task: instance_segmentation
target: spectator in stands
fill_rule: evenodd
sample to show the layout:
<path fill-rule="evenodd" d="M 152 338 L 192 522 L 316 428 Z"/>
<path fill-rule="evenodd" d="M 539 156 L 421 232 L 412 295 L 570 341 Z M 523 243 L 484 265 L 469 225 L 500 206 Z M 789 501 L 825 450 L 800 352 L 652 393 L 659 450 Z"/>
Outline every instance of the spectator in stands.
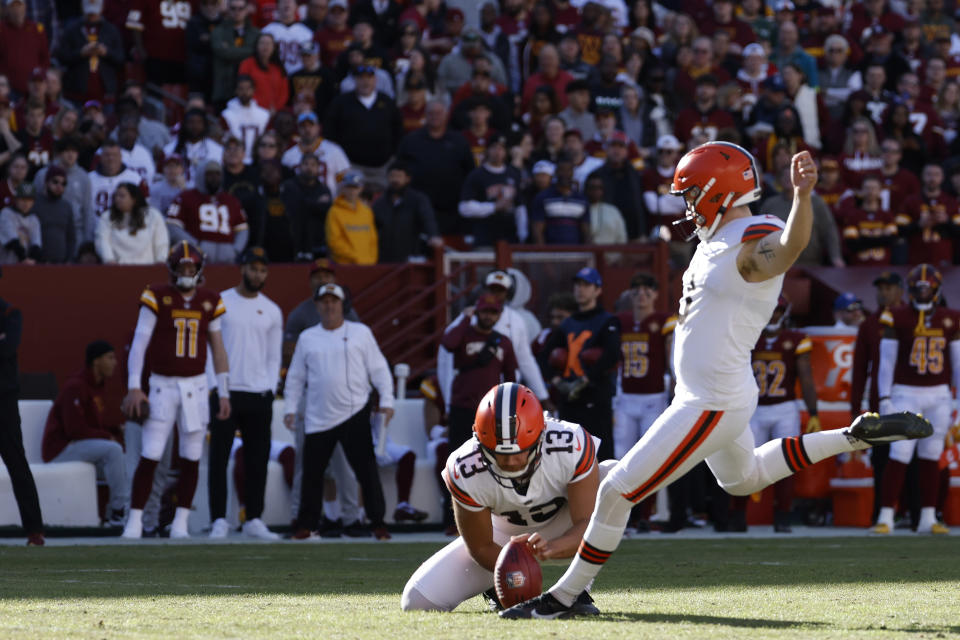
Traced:
<path fill-rule="evenodd" d="M 716 81 L 717 86 L 723 85 L 730 81 L 730 75 L 717 62 L 713 43 L 710 37 L 700 36 L 693 41 L 692 48 L 693 55 L 690 65 L 685 67 L 678 65 L 677 73 L 674 81 L 673 88 L 680 104 L 690 105 L 698 87 L 697 79 L 705 75 L 711 75 Z"/>
<path fill-rule="evenodd" d="M 363 324 L 345 321 L 343 308 L 344 292 L 338 285 L 328 284 L 319 288 L 315 296 L 321 318 L 320 324 L 303 332 L 298 339 L 286 380 L 284 422 L 288 429 L 294 428 L 301 397 L 305 398 L 304 418 L 306 435 L 304 439 L 302 496 L 294 539 L 307 539 L 319 527 L 322 510 L 322 478 L 335 445 L 340 444 L 362 488 L 365 509 L 376 539 L 390 539 L 383 521 L 385 505 L 371 437 L 370 393 L 375 387 L 379 397 L 379 411 L 387 425 L 393 416 L 393 383 L 388 365 L 369 329 Z M 353 173 L 344 180 L 353 182 Z"/>
<path fill-rule="evenodd" d="M 113 347 L 102 339 L 87 344 L 85 368 L 67 380 L 58 393 L 47 419 L 43 435 L 42 454 L 43 462 L 87 462 L 96 465 L 98 478 L 105 481 L 109 489 L 109 501 L 104 523 L 108 526 L 122 526 L 125 522 L 125 510 L 129 497 L 130 484 L 125 471 L 121 432 L 118 425 L 110 424 L 105 401 L 105 383 L 112 377 L 117 365 L 117 358 Z"/>
<path fill-rule="evenodd" d="M 789 64 L 795 64 L 804 74 L 809 85 L 815 89 L 819 88 L 819 80 L 816 62 L 812 56 L 803 50 L 799 42 L 799 31 L 796 24 L 791 20 L 780 22 L 777 37 L 776 46 L 771 57 L 772 61 L 781 70 Z"/>
<path fill-rule="evenodd" d="M 42 103 L 29 103 L 25 111 L 25 119 L 20 130 L 16 134 L 17 138 L 21 144 L 20 150 L 26 154 L 30 165 L 28 171 L 27 180 L 31 182 L 37 171 L 48 164 L 54 151 L 54 139 L 48 128 L 43 124 L 46 116 L 45 109 Z"/>
<path fill-rule="evenodd" d="M 592 71 L 592 67 L 582 60 L 579 41 L 575 33 L 571 32 L 567 32 L 560 41 L 558 50 L 560 55 L 560 65 L 562 69 L 566 71 L 577 80 L 586 80 Z"/>
<path fill-rule="evenodd" d="M 116 129 L 116 137 L 121 149 L 121 157 L 125 166 L 139 174 L 144 184 L 149 185 L 153 183 L 156 171 L 156 166 L 153 158 L 153 154 L 142 145 L 138 143 L 138 126 L 136 118 L 123 118 L 119 123 Z"/>
<path fill-rule="evenodd" d="M 285 176 L 279 160 L 269 159 L 259 163 L 257 181 L 257 196 L 260 201 L 259 208 L 262 212 L 263 247 L 276 262 L 294 262 L 295 252 L 291 228 L 291 221 L 286 209 L 286 204 L 283 199 L 281 188 Z"/>
<path fill-rule="evenodd" d="M 306 7 L 306 16 L 302 22 L 306 26 L 313 32 L 315 32 L 322 27 L 326 19 L 328 8 L 328 4 L 327 0 L 308 0 Z"/>
<path fill-rule="evenodd" d="M 68 106 L 62 106 L 54 117 L 50 129 L 55 142 L 55 151 L 57 142 L 76 133 L 79 122 L 79 112 Z"/>
<path fill-rule="evenodd" d="M 897 214 L 901 211 L 901 206 L 906 197 L 918 193 L 922 187 L 920 181 L 914 173 L 901 167 L 902 147 L 896 139 L 888 138 L 881 143 L 882 165 L 879 174 L 882 182 L 884 203 L 884 207 Z"/>
<path fill-rule="evenodd" d="M 11 124 L 14 116 L 10 101 L 8 97 L 0 97 L 0 169 L 6 166 L 13 156 L 14 153 L 20 149 L 21 144 L 11 129 Z M 6 81 L 5 76 L 0 76 L 0 81 Z"/>
<path fill-rule="evenodd" d="M 322 66 L 320 62 L 320 47 L 314 40 L 300 49 L 302 67 L 290 75 L 290 95 L 299 96 L 305 93 L 313 96 L 316 112 L 325 113 L 330 103 L 336 94 L 336 78 L 332 70 Z"/>
<path fill-rule="evenodd" d="M 7 165 L 6 178 L 0 185 L 0 207 L 9 205 L 12 201 L 12 197 L 18 187 L 25 182 L 29 169 L 29 162 L 26 156 L 23 152 L 18 152 L 13 155 Z"/>
<path fill-rule="evenodd" d="M 351 12 L 351 20 L 355 25 L 362 22 L 371 26 L 377 45 L 386 50 L 394 46 L 400 36 L 400 16 L 403 10 L 400 4 L 394 0 L 386 0 L 382 2 L 374 2 L 374 0 L 360 0 L 353 5 Z"/>
<path fill-rule="evenodd" d="M 310 261 L 325 251 L 325 229 L 326 217 L 333 200 L 332 194 L 327 185 L 319 179 L 321 172 L 321 165 L 317 155 L 312 153 L 302 154 L 296 176 L 285 181 L 281 187 L 281 197 L 285 204 L 287 215 L 290 219 L 295 251 L 295 258 L 299 261 Z"/>
<path fill-rule="evenodd" d="M 566 89 L 568 84 L 575 79 L 572 75 L 560 68 L 560 58 L 556 47 L 551 44 L 546 44 L 540 50 L 538 57 L 539 72 L 529 76 L 524 85 L 521 107 L 525 111 L 530 108 L 534 93 L 539 87 L 547 86 L 552 88 L 561 108 L 566 108 L 567 104 Z"/>
<path fill-rule="evenodd" d="M 255 46 L 260 34 L 259 30 L 253 26 L 248 17 L 248 3 L 244 0 L 228 0 L 226 17 L 215 27 L 211 35 L 211 45 L 213 58 L 212 75 L 212 100 L 215 105 L 225 104 L 233 95 L 236 85 L 237 64 L 253 55 Z"/>
<path fill-rule="evenodd" d="M 698 77 L 695 84 L 695 98 L 692 106 L 679 112 L 674 127 L 674 133 L 679 140 L 686 144 L 699 135 L 703 135 L 706 141 L 714 141 L 718 130 L 729 127 L 734 127 L 735 123 L 730 113 L 720 108 L 717 101 L 718 80 L 711 74 L 705 74 Z"/>
<path fill-rule="evenodd" d="M 833 304 L 835 323 L 832 328 L 839 329 L 855 329 L 863 322 L 864 318 L 862 301 L 851 292 L 845 292 L 836 297 Z"/>
<path fill-rule="evenodd" d="M 656 166 L 649 167 L 642 175 L 644 192 L 643 196 L 646 209 L 649 215 L 650 236 L 669 242 L 672 259 L 679 265 L 686 265 L 692 256 L 693 248 L 691 243 L 686 241 L 686 236 L 673 222 L 683 217 L 685 205 L 681 198 L 670 194 L 674 170 L 683 146 L 675 136 L 669 135 L 660 136 L 657 142 Z"/>
<path fill-rule="evenodd" d="M 555 118 L 555 114 L 559 111 L 559 104 L 552 87 L 544 85 L 536 89 L 530 102 L 529 110 L 522 114 L 521 121 L 536 139 L 541 138 L 543 124 Z"/>
<path fill-rule="evenodd" d="M 70 262 L 75 255 L 76 237 L 73 207 L 64 197 L 68 177 L 66 173 L 60 166 L 51 166 L 46 173 L 43 188 L 38 190 L 38 196 L 34 206 L 34 211 L 40 223 L 43 252 L 43 260 L 48 263 L 60 264 Z"/>
<path fill-rule="evenodd" d="M 327 214 L 325 229 L 326 241 L 331 259 L 342 264 L 354 264 L 369 265 L 378 263 L 378 238 L 372 210 L 367 204 L 360 199 L 360 193 L 363 186 L 363 176 L 358 172 L 351 171 L 346 174 L 341 184 L 340 192 Z"/>
<path fill-rule="evenodd" d="M 286 168 L 293 169 L 298 167 L 304 154 L 314 155 L 319 161 L 319 175 L 331 194 L 336 192 L 339 182 L 343 176 L 350 168 L 350 162 L 343 148 L 336 143 L 320 135 L 321 129 L 316 114 L 312 112 L 305 112 L 298 117 L 299 142 L 284 152 L 281 162 Z"/>
<path fill-rule="evenodd" d="M 45 69 L 50 66 L 50 48 L 44 26 L 27 19 L 27 3 L 23 0 L 9 0 L 4 3 L 4 18 L 0 25 L 0 74 L 6 75 L 14 92 L 24 96 L 27 92 L 28 78 L 33 69 L 38 68 Z"/>
<path fill-rule="evenodd" d="M 862 87 L 862 79 L 860 71 L 851 68 L 847 65 L 850 54 L 850 46 L 847 40 L 840 34 L 832 34 L 825 39 L 824 46 L 826 64 L 820 78 L 821 89 L 823 90 L 824 102 L 830 113 L 832 119 L 838 120 L 842 117 L 845 105 L 852 92 L 859 91 Z"/>
<path fill-rule="evenodd" d="M 257 104 L 269 111 L 272 115 L 287 104 L 289 97 L 289 86 L 286 74 L 279 56 L 279 50 L 273 36 L 265 32 L 261 32 L 256 39 L 253 54 L 241 62 L 237 73 L 253 78 L 255 86 L 255 97 Z"/>
<path fill-rule="evenodd" d="M 118 76 L 125 59 L 121 34 L 115 26 L 102 18 L 103 0 L 82 0 L 83 17 L 67 24 L 64 28 L 54 56 L 66 65 L 63 85 L 65 97 L 80 105 L 93 99 L 102 102 L 108 98 L 112 102 L 119 89 Z"/>
<path fill-rule="evenodd" d="M 24 182 L 17 187 L 9 204 L 0 210 L 0 264 L 11 264 L 20 263 L 32 265 L 42 260 L 42 239 L 40 222 L 34 211 L 35 197 L 35 190 L 32 183 Z"/>
<path fill-rule="evenodd" d="M 879 171 L 883 163 L 874 127 L 869 118 L 862 116 L 854 120 L 849 130 L 840 160 L 843 182 L 852 189 L 859 189 L 863 178 L 867 174 Z"/>
<path fill-rule="evenodd" d="M 23 319 L 21 311 L 0 298 L 0 404 L 0 457 L 7 470 L 19 510 L 23 528 L 28 537 L 27 546 L 44 546 L 44 539 L 42 518 L 36 486 L 24 450 L 18 401 L 19 381 L 17 354 L 22 337 Z"/>
<path fill-rule="evenodd" d="M 270 112 L 256 103 L 254 81 L 250 76 L 240 75 L 237 79 L 235 97 L 228 101 L 226 107 L 220 114 L 229 133 L 243 142 L 245 149 L 244 162 L 248 164 L 252 162 L 252 156 L 256 140 L 265 132 L 270 120 Z"/>
<path fill-rule="evenodd" d="M 138 134 L 138 142 L 154 154 L 158 154 L 171 139 L 170 131 L 165 125 L 154 117 L 151 108 L 144 113 L 143 86 L 134 81 L 128 81 L 123 97 L 118 100 L 115 107 L 118 119 L 133 118 L 137 120 Z"/>
<path fill-rule="evenodd" d="M 493 247 L 499 239 L 511 242 L 524 241 L 528 235 L 526 207 L 522 203 L 520 190 L 521 176 L 515 168 L 507 164 L 506 138 L 500 134 L 490 139 L 483 165 L 473 170 L 467 177 L 463 185 L 459 210 L 465 226 L 470 229 L 475 247 Z"/>
<path fill-rule="evenodd" d="M 564 152 L 565 142 L 565 126 L 563 122 L 559 117 L 554 116 L 546 118 L 543 122 L 542 134 L 539 138 L 539 143 L 531 158 L 533 162 L 544 160 L 555 163 L 559 155 Z M 538 136 L 533 136 L 535 142 Z"/>
<path fill-rule="evenodd" d="M 185 30 L 186 56 L 185 75 L 188 91 L 196 93 L 202 93 L 207 100 L 211 100 L 214 75 L 213 70 L 214 59 L 213 50 L 213 32 L 222 23 L 227 12 L 223 10 L 222 3 L 218 0 L 203 0 L 196 11 L 187 22 Z"/>
<path fill-rule="evenodd" d="M 241 254 L 240 281 L 236 286 L 221 292 L 220 296 L 227 311 L 222 322 L 222 335 L 231 371 L 229 383 L 231 411 L 227 420 L 221 420 L 211 410 L 209 476 L 208 483 L 212 538 L 226 538 L 229 528 L 226 518 L 226 472 L 235 433 L 239 430 L 243 439 L 245 482 L 245 493 L 241 502 L 247 507 L 243 531 L 247 536 L 267 540 L 279 540 L 279 535 L 270 531 L 261 519 L 270 451 L 273 393 L 277 386 L 280 374 L 283 318 L 280 308 L 260 291 L 267 281 L 269 258 L 261 247 L 251 247 Z M 219 407 L 219 399 L 211 397 L 211 407 Z"/>
<path fill-rule="evenodd" d="M 621 213 L 616 207 L 604 201 L 604 180 L 598 175 L 593 175 L 586 180 L 585 193 L 589 206 L 589 232 L 588 236 L 593 244 L 625 244 L 628 240 L 625 222 Z"/>
<path fill-rule="evenodd" d="M 302 64 L 300 52 L 303 47 L 313 42 L 313 33 L 304 25 L 297 21 L 297 0 L 277 0 L 274 21 L 264 27 L 261 32 L 271 35 L 275 41 L 280 61 L 283 65 L 287 76 L 291 75 L 300 69 Z"/>
<path fill-rule="evenodd" d="M 373 209 L 379 243 L 379 262 L 384 263 L 404 262 L 411 258 L 424 256 L 431 257 L 432 250 L 443 246 L 443 241 L 439 234 L 436 219 L 428 197 L 423 193 L 409 186 L 412 178 L 409 166 L 398 160 L 392 164 L 388 172 L 388 188 L 374 204 Z"/>
<path fill-rule="evenodd" d="M 592 174 L 602 178 L 607 201 L 617 207 L 623 216 L 626 224 L 628 236 L 632 240 L 646 236 L 648 229 L 647 212 L 643 203 L 644 185 L 640 175 L 627 160 L 628 148 L 628 140 L 623 132 L 615 132 L 606 143 L 606 163 Z"/>
<path fill-rule="evenodd" d="M 939 159 L 938 149 L 942 151 L 942 138 L 937 134 L 938 140 L 929 145 L 927 141 L 916 132 L 914 122 L 922 120 L 928 115 L 921 112 L 913 113 L 907 104 L 897 101 L 890 108 L 881 131 L 883 139 L 895 141 L 900 145 L 902 164 L 913 173 L 918 174 L 926 162 Z"/>
<path fill-rule="evenodd" d="M 185 114 L 182 126 L 175 139 L 166 145 L 163 150 L 165 155 L 178 154 L 186 160 L 186 183 L 188 187 L 192 187 L 196 184 L 203 181 L 203 170 L 209 160 L 221 162 L 223 154 L 223 147 L 212 138 L 205 111 L 200 108 L 189 108 Z"/>
<path fill-rule="evenodd" d="M 450 405 L 448 417 L 450 447 L 455 448 L 469 440 L 477 406 L 487 391 L 501 382 L 515 382 L 518 365 L 512 342 L 508 336 L 494 329 L 503 312 L 503 302 L 488 292 L 478 298 L 476 305 L 465 308 L 458 319 L 445 330 L 441 344 L 453 356 L 453 365 L 457 372 L 452 380 Z"/>
<path fill-rule="evenodd" d="M 593 113 L 589 112 L 590 100 L 590 94 L 589 85 L 583 80 L 573 80 L 566 85 L 565 91 L 567 102 L 567 107 L 557 115 L 564 123 L 567 129 L 575 129 L 579 131 L 583 139 L 591 139 L 595 134 L 597 129 Z"/>
<path fill-rule="evenodd" d="M 171 247 L 166 225 L 160 212 L 148 205 L 139 186 L 128 181 L 119 184 L 111 199 L 111 205 L 98 221 L 95 237 L 97 252 L 106 264 L 155 264 L 164 262 Z"/>
<path fill-rule="evenodd" d="M 812 203 L 814 219 L 813 230 L 808 245 L 801 253 L 796 262 L 798 265 L 811 266 L 829 265 L 840 268 L 845 265 L 842 255 L 839 233 L 836 220 L 830 208 L 820 196 L 818 186 L 817 193 L 812 193 Z M 780 191 L 764 200 L 759 209 L 766 214 L 776 216 L 783 220 L 787 219 L 791 208 L 792 192 L 789 166 L 779 174 Z"/>
<path fill-rule="evenodd" d="M 880 65 L 884 68 L 886 75 L 886 81 L 885 88 L 889 90 L 895 90 L 897 81 L 902 74 L 911 72 L 910 63 L 899 53 L 893 50 L 893 45 L 895 34 L 880 24 L 875 24 L 866 31 L 865 37 L 861 39 L 864 51 L 864 55 L 860 63 L 862 69 L 874 65 Z M 896 16 L 895 12 L 890 12 L 886 15 Z"/>
<path fill-rule="evenodd" d="M 436 214 L 440 235 L 449 235 L 465 231 L 461 226 L 458 210 L 462 186 L 467 176 L 475 167 L 473 156 L 464 137 L 457 132 L 449 131 L 447 127 L 448 110 L 443 102 L 433 101 L 428 104 L 426 110 L 426 126 L 407 135 L 400 144 L 397 154 L 398 159 L 403 160 L 411 170 L 413 178 L 411 186 L 425 193 L 430 199 Z"/>
<path fill-rule="evenodd" d="M 246 246 L 249 235 L 249 226 L 239 200 L 223 189 L 223 169 L 219 162 L 211 159 L 204 168 L 202 185 L 182 191 L 169 206 L 166 216 L 171 245 L 184 241 L 200 249 L 210 263 L 234 263 Z"/>
<path fill-rule="evenodd" d="M 906 198 L 896 216 L 896 220 L 900 236 L 907 241 L 909 249 L 908 264 L 931 263 L 936 267 L 941 268 L 954 262 L 955 238 L 960 227 L 960 203 L 943 190 L 944 176 L 943 168 L 939 164 L 929 163 L 923 169 L 921 177 L 922 189 Z"/>
<path fill-rule="evenodd" d="M 77 162 L 82 144 L 76 136 L 70 136 L 58 141 L 55 146 L 56 156 L 48 167 L 40 170 L 34 178 L 34 186 L 38 191 L 42 190 L 46 182 L 46 177 L 50 169 L 57 166 L 64 171 L 66 180 L 66 188 L 62 195 L 62 199 L 70 205 L 73 217 L 73 226 L 77 246 L 85 236 L 86 230 L 92 227 L 92 205 L 91 182 L 87 172 L 78 166 Z M 4 186 L 0 182 L 0 192 Z"/>
<path fill-rule="evenodd" d="M 554 244 L 573 245 L 586 244 L 590 242 L 591 219 L 587 200 L 581 193 L 573 188 L 573 162 L 565 155 L 561 155 L 556 164 L 553 184 L 536 196 L 530 208 L 529 215 L 532 239 L 537 245 Z"/>
<path fill-rule="evenodd" d="M 374 41 L 374 31 L 371 24 L 366 19 L 358 19 L 353 22 L 353 39 L 347 50 L 338 57 L 337 66 L 337 76 L 342 79 L 347 75 L 349 68 L 358 65 L 351 63 L 349 53 L 356 50 L 360 55 L 359 65 L 368 65 L 384 71 L 387 66 L 387 53 Z"/>
<path fill-rule="evenodd" d="M 177 154 L 172 154 L 164 158 L 162 169 L 163 177 L 157 182 L 150 185 L 150 194 L 148 198 L 149 204 L 158 211 L 166 212 L 174 201 L 185 188 L 185 171 L 183 158 Z"/>
<path fill-rule="evenodd" d="M 508 84 L 506 72 L 502 63 L 495 54 L 484 49 L 483 41 L 478 31 L 472 28 L 467 28 L 461 35 L 458 46 L 442 59 L 437 70 L 439 87 L 452 95 L 463 85 L 469 81 L 473 71 L 475 59 L 482 57 L 488 59 L 491 65 L 491 77 L 495 83 L 506 86 Z"/>
<path fill-rule="evenodd" d="M 393 100 L 376 90 L 375 67 L 365 65 L 357 68 L 357 89 L 337 96 L 330 105 L 324 121 L 324 132 L 342 147 L 354 168 L 362 172 L 365 180 L 372 187 L 381 190 L 386 186 L 386 167 L 396 151 L 402 132 L 402 123 L 400 113 Z"/>
<path fill-rule="evenodd" d="M 883 204 L 880 178 L 874 174 L 869 174 L 864 177 L 858 194 L 854 197 L 844 199 L 838 206 L 838 217 L 849 263 L 860 265 L 889 265 L 891 261 L 891 249 L 897 239 L 897 228 L 893 212 L 884 208 Z"/>
<path fill-rule="evenodd" d="M 315 33 L 315 40 L 319 43 L 321 51 L 321 59 L 324 66 L 331 68 L 335 67 L 337 59 L 341 53 L 347 49 L 353 38 L 353 31 L 348 25 L 347 0 L 330 0 L 328 4 L 328 11 L 325 22 Z"/>

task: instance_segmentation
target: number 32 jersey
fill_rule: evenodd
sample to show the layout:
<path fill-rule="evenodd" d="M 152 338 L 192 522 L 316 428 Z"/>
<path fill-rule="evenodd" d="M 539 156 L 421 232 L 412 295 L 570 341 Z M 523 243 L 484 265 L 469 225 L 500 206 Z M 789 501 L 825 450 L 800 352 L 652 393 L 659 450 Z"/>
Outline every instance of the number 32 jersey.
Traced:
<path fill-rule="evenodd" d="M 513 526 L 539 528 L 552 520 L 567 504 L 567 486 L 587 476 L 596 463 L 596 452 L 599 440 L 592 436 L 582 427 L 568 422 L 547 418 L 544 431 L 540 466 L 531 478 L 525 494 L 520 494 L 514 489 L 501 486 L 486 468 L 476 439 L 472 438 L 450 454 L 442 476 L 451 494 L 460 506 L 471 511 L 491 510 L 494 518 Z"/>
<path fill-rule="evenodd" d="M 173 285 L 149 285 L 140 296 L 140 305 L 150 310 L 158 317 L 148 349 L 147 358 L 153 373 L 174 377 L 189 377 L 204 374 L 206 361 L 208 329 L 210 322 L 227 312 L 225 306 L 218 293 L 198 287 L 190 300 L 185 300 L 180 291 Z"/>
<path fill-rule="evenodd" d="M 196 189 L 190 189 L 177 196 L 167 211 L 167 222 L 181 227 L 199 242 L 232 243 L 235 233 L 247 228 L 247 220 L 240 201 L 231 194 L 223 192 L 211 195 Z"/>

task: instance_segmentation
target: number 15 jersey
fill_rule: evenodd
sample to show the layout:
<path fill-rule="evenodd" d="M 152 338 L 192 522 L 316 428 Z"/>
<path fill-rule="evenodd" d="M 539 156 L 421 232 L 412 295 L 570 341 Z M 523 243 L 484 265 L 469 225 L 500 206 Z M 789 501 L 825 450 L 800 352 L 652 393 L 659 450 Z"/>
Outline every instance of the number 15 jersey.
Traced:
<path fill-rule="evenodd" d="M 568 503 L 567 486 L 581 480 L 588 475 L 596 463 L 596 451 L 599 440 L 592 436 L 581 426 L 568 422 L 547 418 L 543 435 L 541 463 L 531 478 L 526 492 L 522 494 L 515 489 L 502 486 L 492 476 L 485 465 L 476 439 L 472 438 L 450 454 L 442 476 L 453 498 L 462 507 L 470 511 L 479 511 L 490 508 L 494 518 L 513 526 L 539 528 L 552 520 Z"/>
<path fill-rule="evenodd" d="M 210 322 L 224 314 L 226 309 L 218 293 L 207 289 L 197 288 L 191 300 L 185 300 L 181 292 L 174 285 L 149 285 L 140 296 L 140 305 L 150 310 L 158 317 L 148 349 L 147 358 L 153 373 L 174 377 L 190 377 L 204 374 L 207 354 L 207 339 Z"/>

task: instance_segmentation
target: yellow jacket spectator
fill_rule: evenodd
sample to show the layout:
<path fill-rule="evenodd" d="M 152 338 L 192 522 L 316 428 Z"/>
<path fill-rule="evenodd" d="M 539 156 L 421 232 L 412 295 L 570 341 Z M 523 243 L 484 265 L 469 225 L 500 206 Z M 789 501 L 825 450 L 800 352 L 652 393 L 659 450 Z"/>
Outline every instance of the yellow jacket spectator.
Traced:
<path fill-rule="evenodd" d="M 327 213 L 325 232 L 330 258 L 340 264 L 376 264 L 378 260 L 378 238 L 373 213 L 370 207 L 360 200 L 359 196 L 362 185 L 362 176 L 358 173 L 351 172 L 344 177 L 340 193 Z"/>

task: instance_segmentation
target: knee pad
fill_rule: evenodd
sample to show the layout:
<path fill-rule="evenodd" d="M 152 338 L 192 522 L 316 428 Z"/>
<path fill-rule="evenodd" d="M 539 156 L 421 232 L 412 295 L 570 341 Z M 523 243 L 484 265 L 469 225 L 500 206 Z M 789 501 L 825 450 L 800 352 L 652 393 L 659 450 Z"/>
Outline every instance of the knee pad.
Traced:
<path fill-rule="evenodd" d="M 607 477 L 601 483 L 598 491 L 594 513 L 594 517 L 602 523 L 615 526 L 621 524 L 625 527 L 634 504 L 622 496 L 622 491 Z"/>
<path fill-rule="evenodd" d="M 915 449 L 919 443 L 914 440 L 904 440 L 891 443 L 889 450 L 889 458 L 906 465 L 909 465 Z"/>
<path fill-rule="evenodd" d="M 445 610 L 429 600 L 419 592 L 417 588 L 408 583 L 403 592 L 401 600 L 401 609 L 404 611 L 442 611 Z"/>
<path fill-rule="evenodd" d="M 203 430 L 199 430 L 187 433 L 180 432 L 179 448 L 180 456 L 186 460 L 195 461 L 199 461 L 202 454 L 203 444 L 206 432 Z"/>
<path fill-rule="evenodd" d="M 158 420 L 154 421 L 148 419 L 143 428 L 141 434 L 141 453 L 142 457 L 159 461 L 163 456 L 165 447 L 170 436 L 170 429 L 165 424 Z"/>
<path fill-rule="evenodd" d="M 935 433 L 933 436 L 916 441 L 917 455 L 918 459 L 926 460 L 939 461 L 944 448 L 944 439 Z"/>

